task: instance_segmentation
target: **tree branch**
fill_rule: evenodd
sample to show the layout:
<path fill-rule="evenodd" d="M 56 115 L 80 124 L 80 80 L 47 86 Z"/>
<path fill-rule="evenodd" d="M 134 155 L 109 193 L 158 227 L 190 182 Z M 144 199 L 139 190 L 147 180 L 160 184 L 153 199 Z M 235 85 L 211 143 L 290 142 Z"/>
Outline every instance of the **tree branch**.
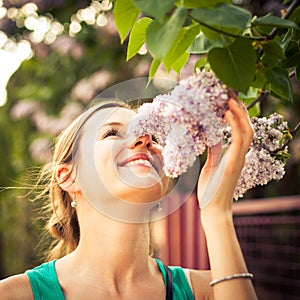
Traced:
<path fill-rule="evenodd" d="M 294 136 L 300 128 L 300 122 L 298 122 L 298 124 L 289 132 Z"/>
<path fill-rule="evenodd" d="M 288 19 L 288 18 L 299 5 L 300 4 L 300 0 L 294 0 L 291 4 L 287 9 L 285 13 L 281 18 L 284 19 Z M 274 39 L 277 34 L 277 33 L 279 30 L 278 28 L 274 28 L 270 34 L 268 35 L 267 39 L 270 40 Z"/>
<path fill-rule="evenodd" d="M 218 33 L 223 34 L 230 37 L 237 38 L 241 37 L 244 38 L 254 41 L 261 41 L 265 40 L 265 37 L 258 37 L 243 35 L 234 34 L 224 31 L 220 29 L 214 28 L 214 27 L 200 21 L 194 18 L 190 15 L 188 16 L 194 21 L 195 21 L 202 26 L 203 26 Z"/>
<path fill-rule="evenodd" d="M 246 107 L 247 109 L 248 110 L 253 107 L 256 105 L 254 104 L 261 102 L 266 99 L 269 94 L 269 92 L 267 91 L 263 91 L 265 92 L 262 92 L 258 98 L 257 98 Z"/>
<path fill-rule="evenodd" d="M 247 106 L 247 108 L 248 110 L 253 107 L 256 103 L 262 102 L 270 93 L 269 91 L 263 91 L 257 99 L 256 99 Z M 291 78 L 296 75 L 295 71 L 293 70 L 289 73 L 289 77 Z"/>
<path fill-rule="evenodd" d="M 292 70 L 289 74 L 290 79 L 291 78 L 296 75 L 296 74 L 295 70 Z"/>
<path fill-rule="evenodd" d="M 289 137 L 280 148 L 273 152 L 275 153 L 272 154 L 275 154 L 279 152 L 280 151 L 286 150 L 285 149 L 286 147 L 291 141 L 296 134 L 297 132 L 300 128 L 300 122 L 298 122 L 296 126 L 291 130 L 290 129 L 290 133 L 292 137 Z"/>

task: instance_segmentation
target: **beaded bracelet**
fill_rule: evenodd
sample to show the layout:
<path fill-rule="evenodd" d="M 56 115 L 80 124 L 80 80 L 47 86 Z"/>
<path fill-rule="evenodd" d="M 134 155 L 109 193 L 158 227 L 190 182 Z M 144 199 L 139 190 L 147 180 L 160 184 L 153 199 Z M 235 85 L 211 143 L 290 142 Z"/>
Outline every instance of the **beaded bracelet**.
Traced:
<path fill-rule="evenodd" d="M 212 286 L 218 283 L 229 280 L 234 279 L 240 278 L 244 278 L 253 279 L 253 274 L 249 273 L 238 273 L 240 274 L 235 274 L 228 276 L 223 277 L 218 279 L 216 279 L 210 282 L 210 286 Z"/>

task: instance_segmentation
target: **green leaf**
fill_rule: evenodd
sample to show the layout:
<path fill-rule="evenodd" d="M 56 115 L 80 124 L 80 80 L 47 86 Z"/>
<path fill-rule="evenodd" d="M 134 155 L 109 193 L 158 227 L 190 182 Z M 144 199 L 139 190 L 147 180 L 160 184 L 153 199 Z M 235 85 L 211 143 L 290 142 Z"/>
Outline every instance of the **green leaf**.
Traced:
<path fill-rule="evenodd" d="M 237 38 L 233 44 L 226 48 L 213 48 L 208 54 L 208 60 L 213 70 L 220 79 L 226 84 L 230 87 L 242 92 L 246 93 L 254 77 L 255 72 L 256 68 L 256 56 L 255 51 L 252 46 L 251 41 L 243 38 Z"/>
<path fill-rule="evenodd" d="M 259 96 L 260 92 L 260 90 L 256 88 L 250 87 L 246 93 L 244 93 L 240 92 L 239 94 L 239 98 L 243 100 L 244 101 L 248 100 L 248 103 L 245 103 L 248 105 Z"/>
<path fill-rule="evenodd" d="M 226 47 L 230 45 L 234 40 L 236 38 L 218 32 L 210 29 L 204 26 L 202 26 L 200 25 L 201 30 L 208 40 L 212 43 L 213 47 Z"/>
<path fill-rule="evenodd" d="M 276 68 L 267 71 L 266 74 L 267 79 L 271 86 L 271 90 L 277 95 L 283 98 L 288 100 L 292 100 L 293 99 L 292 88 L 288 72 L 286 69 Z"/>
<path fill-rule="evenodd" d="M 183 55 L 178 58 L 172 65 L 173 66 L 171 66 L 174 71 L 176 71 L 177 74 L 180 75 L 180 72 L 183 67 L 184 67 L 187 62 L 189 58 L 190 54 L 186 52 L 184 52 Z"/>
<path fill-rule="evenodd" d="M 285 51 L 286 58 L 283 63 L 284 67 L 286 68 L 290 68 L 295 66 L 299 64 L 300 57 L 299 46 L 295 41 L 291 41 L 287 47 L 286 52 Z"/>
<path fill-rule="evenodd" d="M 207 53 L 213 46 L 211 42 L 207 39 L 205 35 L 201 32 L 201 33 L 197 35 L 192 44 L 187 51 L 188 52 L 194 54 L 200 54 Z"/>
<path fill-rule="evenodd" d="M 260 103 L 256 103 L 254 106 L 249 109 L 248 108 L 248 112 L 250 116 L 251 117 L 255 117 L 259 116 L 261 112 Z M 246 102 L 245 103 L 246 105 Z"/>
<path fill-rule="evenodd" d="M 285 58 L 285 55 L 283 50 L 279 43 L 275 40 L 271 40 L 264 44 L 263 43 L 263 48 L 264 52 L 268 54 L 268 55 L 272 55 L 273 57 L 284 58 Z"/>
<path fill-rule="evenodd" d="M 255 73 L 254 78 L 251 84 L 252 87 L 260 89 L 264 89 L 263 88 L 266 82 L 266 78 L 264 69 L 257 69 Z"/>
<path fill-rule="evenodd" d="M 293 22 L 289 20 L 283 19 L 279 17 L 270 15 L 267 15 L 259 18 L 257 18 L 251 22 L 251 26 L 264 26 L 269 27 L 288 28 L 292 28 L 298 30 L 300 30 L 300 27 L 296 24 Z"/>
<path fill-rule="evenodd" d="M 138 8 L 133 4 L 133 0 L 116 0 L 115 3 L 113 12 L 116 25 L 119 34 L 121 39 L 121 43 L 123 43 L 127 35 L 138 17 L 140 12 Z"/>
<path fill-rule="evenodd" d="M 264 53 L 262 59 L 263 62 L 265 67 L 269 69 L 270 69 L 276 66 L 280 60 L 285 58 L 285 56 L 284 52 L 279 43 L 275 40 L 272 40 L 265 43 L 261 46 L 263 46 Z"/>
<path fill-rule="evenodd" d="M 222 3 L 231 3 L 231 0 L 195 0 L 184 0 L 183 5 L 188 8 L 196 8 L 203 7 L 212 8 L 216 6 L 217 4 Z"/>
<path fill-rule="evenodd" d="M 172 64 L 180 58 L 185 52 L 189 47 L 195 38 L 195 37 L 199 32 L 199 25 L 197 24 L 190 25 L 192 26 L 182 28 L 179 32 L 176 38 L 176 39 L 170 49 L 166 55 L 164 60 L 163 61 L 164 66 L 166 67 L 167 71 L 169 71 Z"/>
<path fill-rule="evenodd" d="M 242 100 L 245 105 L 246 106 L 247 106 L 252 103 L 255 99 L 257 99 L 260 93 L 260 90 L 256 88 L 250 87 L 247 92 L 246 94 L 240 92 L 238 96 L 238 98 Z M 259 115 L 260 113 L 260 103 L 256 103 L 253 107 L 248 110 L 250 117 L 254 117 Z"/>
<path fill-rule="evenodd" d="M 223 32 L 232 34 L 236 35 L 240 34 L 245 30 L 251 19 L 251 14 L 249 11 L 234 5 L 225 3 L 221 3 L 213 9 L 203 8 L 196 9 L 191 12 L 191 16 L 196 20 L 202 25 L 207 26 L 211 29 L 215 29 Z"/>
<path fill-rule="evenodd" d="M 151 80 L 154 76 L 160 64 L 161 63 L 159 59 L 155 58 L 154 58 L 151 63 L 149 73 L 149 80 Z"/>
<path fill-rule="evenodd" d="M 165 57 L 167 53 L 170 49 L 177 36 L 178 33 L 185 21 L 187 16 L 187 9 L 182 7 L 178 7 L 169 19 L 165 23 L 161 23 L 155 20 L 151 23 L 146 32 L 146 41 L 148 49 L 150 50 L 155 57 L 162 61 Z"/>
<path fill-rule="evenodd" d="M 159 18 L 163 17 L 174 5 L 176 1 L 177 0 L 134 0 L 134 4 L 143 12 L 149 15 L 154 17 Z"/>
<path fill-rule="evenodd" d="M 207 63 L 207 57 L 205 56 L 201 58 L 195 63 L 194 67 L 194 71 L 195 73 L 197 69 L 202 69 Z"/>
<path fill-rule="evenodd" d="M 127 55 L 126 59 L 127 61 L 134 56 L 135 56 L 145 42 L 146 40 L 146 31 L 148 27 L 151 23 L 153 19 L 146 17 L 140 19 L 135 23 L 133 27 L 130 35 L 129 40 L 127 51 Z"/>
<path fill-rule="evenodd" d="M 283 50 L 285 51 L 292 39 L 293 35 L 293 31 L 294 30 L 291 29 L 287 30 L 286 34 L 278 38 L 280 39 L 278 40 Z"/>

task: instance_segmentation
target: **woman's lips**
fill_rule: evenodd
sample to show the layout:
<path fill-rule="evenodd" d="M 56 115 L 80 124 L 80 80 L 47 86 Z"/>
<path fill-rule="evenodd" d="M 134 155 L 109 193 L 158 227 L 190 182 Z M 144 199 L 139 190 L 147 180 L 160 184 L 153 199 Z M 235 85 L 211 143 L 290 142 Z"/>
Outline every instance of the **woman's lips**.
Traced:
<path fill-rule="evenodd" d="M 151 168 L 152 167 L 157 173 L 159 169 L 159 167 L 155 162 L 153 158 L 148 155 L 144 153 L 139 153 L 130 157 L 118 164 L 118 166 L 122 166 L 121 167 L 126 165 L 134 167 L 135 166 L 143 166 Z"/>
<path fill-rule="evenodd" d="M 151 163 L 147 160 L 141 159 L 136 159 L 138 160 L 133 160 L 129 161 L 126 165 L 130 166 L 134 166 L 141 165 L 148 167 L 152 167 Z"/>

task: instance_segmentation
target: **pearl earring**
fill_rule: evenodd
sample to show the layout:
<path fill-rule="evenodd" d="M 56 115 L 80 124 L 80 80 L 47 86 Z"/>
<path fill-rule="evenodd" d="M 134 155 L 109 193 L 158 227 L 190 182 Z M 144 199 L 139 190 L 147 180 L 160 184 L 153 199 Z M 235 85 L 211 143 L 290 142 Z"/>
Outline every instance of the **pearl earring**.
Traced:
<path fill-rule="evenodd" d="M 74 208 L 77 206 L 76 195 L 77 194 L 74 194 L 73 199 L 72 203 L 71 201 L 71 206 Z"/>
<path fill-rule="evenodd" d="M 163 209 L 160 201 L 157 205 L 157 212 L 160 213 L 164 210 Z"/>

